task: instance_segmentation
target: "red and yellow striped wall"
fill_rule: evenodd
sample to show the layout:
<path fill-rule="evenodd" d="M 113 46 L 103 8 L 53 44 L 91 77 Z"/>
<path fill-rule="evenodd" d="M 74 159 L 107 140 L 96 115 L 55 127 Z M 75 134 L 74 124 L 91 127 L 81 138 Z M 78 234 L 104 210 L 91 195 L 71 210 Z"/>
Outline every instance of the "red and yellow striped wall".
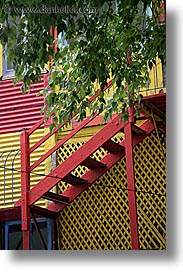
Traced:
<path fill-rule="evenodd" d="M 22 130 L 31 128 L 41 117 L 40 111 L 44 103 L 44 98 L 41 96 L 37 96 L 37 93 L 44 88 L 44 75 L 43 75 L 40 82 L 32 85 L 30 94 L 22 95 L 21 89 L 22 81 L 15 86 L 13 85 L 13 79 L 6 79 L 0 82 L 0 208 L 5 208 L 12 207 L 14 203 L 20 196 L 21 185 L 20 178 L 20 134 Z M 31 143 L 33 144 L 41 138 L 44 133 L 44 129 L 39 129 L 31 138 Z M 32 154 L 31 161 L 32 163 L 44 153 L 44 145 Z M 40 180 L 40 176 L 33 174 L 31 177 L 31 187 Z M 35 172 L 39 174 L 45 174 L 45 165 L 41 164 Z M 0 60 L 0 70 L 2 70 L 2 57 Z M 0 50 L 2 53 L 2 48 L 0 45 Z M 41 202 L 43 205 L 45 202 Z"/>

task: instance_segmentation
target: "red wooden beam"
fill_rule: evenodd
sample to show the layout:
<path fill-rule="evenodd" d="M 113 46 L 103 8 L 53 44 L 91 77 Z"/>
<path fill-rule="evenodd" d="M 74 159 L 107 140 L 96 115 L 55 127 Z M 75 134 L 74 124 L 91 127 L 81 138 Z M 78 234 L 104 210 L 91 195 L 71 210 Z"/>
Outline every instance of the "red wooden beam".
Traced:
<path fill-rule="evenodd" d="M 33 132 L 39 128 L 44 122 L 45 117 L 41 118 L 28 132 L 29 137 Z"/>
<path fill-rule="evenodd" d="M 11 207 L 13 208 L 0 209 L 0 223 L 11 221 L 20 221 L 21 219 L 21 207 Z M 58 213 L 50 211 L 47 209 L 39 207 L 34 205 L 34 206 L 29 209 L 33 212 L 34 212 L 36 218 L 42 217 L 46 217 L 52 219 L 54 219 L 58 217 L 59 215 Z"/>
<path fill-rule="evenodd" d="M 30 172 L 31 171 L 35 168 L 47 158 L 52 154 L 65 143 L 77 133 L 83 128 L 98 115 L 97 111 L 94 116 L 91 118 L 89 117 L 84 120 L 73 130 L 66 136 L 61 140 L 53 147 L 39 159 L 34 163 L 32 165 L 30 168 Z M 48 135 L 50 135 L 49 133 Z"/>
<path fill-rule="evenodd" d="M 81 178 L 86 179 L 90 182 L 86 185 L 80 186 L 81 187 L 71 186 L 61 194 L 64 196 L 70 197 L 68 203 L 70 203 L 78 196 L 90 186 L 101 176 L 106 172 L 114 165 L 123 157 L 125 156 L 125 149 L 124 151 L 120 151 L 113 153 L 109 153 L 100 161 L 105 164 L 106 164 L 106 168 L 91 170 L 87 171 Z M 154 129 L 154 125 L 151 120 L 152 119 L 148 119 L 141 125 L 141 129 L 143 129 L 146 133 L 146 134 L 138 136 L 134 136 L 133 139 L 133 147 L 135 146 L 151 133 Z M 50 203 L 50 204 L 47 208 L 47 209 L 52 211 L 59 212 L 64 209 L 67 205 L 60 203 L 54 204 L 56 203 Z M 125 140 L 123 140 L 120 144 L 121 146 L 125 146 Z"/>
<path fill-rule="evenodd" d="M 30 210 L 28 205 L 28 201 L 30 186 L 30 176 L 29 172 L 30 162 L 30 158 L 28 152 L 29 145 L 29 141 L 28 132 L 24 131 L 23 131 L 20 136 L 21 156 L 21 206 L 21 216 L 22 224 L 23 244 L 23 250 L 29 250 L 30 248 Z"/>
<path fill-rule="evenodd" d="M 52 133 L 49 133 L 46 135 L 40 140 L 29 149 L 29 153 L 31 153 L 44 143 L 47 139 L 57 132 L 57 129 L 55 128 Z M 101 91 L 102 90 L 98 90 L 98 92 L 96 94 L 91 96 L 88 101 L 91 102 L 96 98 L 98 97 Z M 33 133 L 36 129 L 38 129 L 39 126 L 41 126 L 41 119 L 40 122 L 37 123 L 37 127 L 35 124 L 33 131 L 31 128 L 29 131 L 29 133 Z M 103 91 L 104 91 L 112 86 L 112 80 L 111 80 L 106 84 L 108 85 L 104 87 Z M 68 123 L 68 119 L 64 121 L 58 128 L 59 129 L 63 127 L 66 123 L 67 121 Z M 75 117 L 77 113 L 74 113 L 72 116 L 73 119 Z M 92 119 L 91 120 L 92 122 Z"/>
<path fill-rule="evenodd" d="M 90 97 L 88 101 L 89 101 L 90 104 L 95 98 L 97 98 L 100 94 L 101 90 L 99 89 L 96 94 L 95 94 Z M 110 88 L 112 85 L 113 79 L 111 79 L 103 89 L 104 92 L 105 90 Z"/>
<path fill-rule="evenodd" d="M 36 220 L 36 218 L 33 213 L 34 212 L 31 212 L 32 218 L 36 229 L 42 245 L 44 249 L 44 250 L 48 250 L 47 246 L 43 237 L 40 229 L 38 224 Z"/>
<path fill-rule="evenodd" d="M 1 222 L 14 221 L 21 220 L 21 211 L 20 207 L 18 208 L 12 208 L 0 209 L 0 224 Z"/>
<path fill-rule="evenodd" d="M 130 223 L 131 237 L 132 245 L 132 249 L 137 250 L 139 250 L 138 226 L 138 222 L 136 204 L 136 192 L 134 192 L 135 188 L 135 179 L 134 170 L 133 149 L 133 143 L 132 128 L 132 124 L 133 123 L 129 122 L 125 125 L 124 129 L 125 137 L 125 141 L 126 161 L 127 181 L 128 185 L 128 203 L 129 207 Z"/>
<path fill-rule="evenodd" d="M 125 156 L 125 149 L 124 151 L 120 151 L 113 153 L 108 153 L 102 160 L 101 159 L 102 163 L 106 164 L 106 168 L 99 168 L 94 170 L 90 170 L 85 173 L 81 178 L 83 179 L 87 179 L 89 183 L 85 185 L 77 186 L 71 186 L 66 190 L 62 193 L 62 195 L 70 197 L 68 203 L 70 203 L 78 196 L 89 187 L 101 176 L 106 172 L 118 161 L 123 157 Z M 54 204 L 56 203 L 50 203 L 50 204 L 47 208 L 47 209 L 52 211 L 59 212 L 64 209 L 67 205 L 65 205 L 62 203 Z"/>
<path fill-rule="evenodd" d="M 29 194 L 29 205 L 33 204 L 39 199 L 48 191 L 52 188 L 62 179 L 63 179 L 92 154 L 101 146 L 108 140 L 114 136 L 117 133 L 124 127 L 124 122 L 120 121 L 119 120 L 118 116 L 116 114 L 116 116 L 110 123 L 105 126 L 96 134 L 91 138 L 81 147 L 62 163 L 56 167 L 53 171 L 51 171 L 49 175 L 41 180 L 37 185 L 32 188 L 30 193 Z M 15 203 L 15 206 L 19 206 L 22 202 L 20 200 Z"/>
<path fill-rule="evenodd" d="M 57 51 L 58 39 L 57 41 L 58 37 L 58 31 L 56 26 L 54 29 L 54 40 L 55 38 L 54 47 L 54 53 L 58 52 Z"/>
<path fill-rule="evenodd" d="M 31 213 L 34 213 L 37 218 L 42 217 L 46 217 L 50 219 L 54 219 L 58 218 L 59 214 L 60 213 L 53 212 L 48 210 L 48 209 L 34 205 L 31 208 L 30 206 Z M 13 208 L 16 209 L 20 209 L 18 208 Z"/>

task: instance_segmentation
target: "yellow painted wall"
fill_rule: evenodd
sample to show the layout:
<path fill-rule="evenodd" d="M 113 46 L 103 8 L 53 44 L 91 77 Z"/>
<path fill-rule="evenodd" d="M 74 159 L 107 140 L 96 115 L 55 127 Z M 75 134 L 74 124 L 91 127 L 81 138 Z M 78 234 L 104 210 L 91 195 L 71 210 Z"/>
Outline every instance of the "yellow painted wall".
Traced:
<path fill-rule="evenodd" d="M 159 58 L 157 56 L 156 61 L 156 65 L 153 65 L 153 66 L 152 70 L 149 71 L 150 79 L 149 92 L 147 92 L 147 95 L 156 94 L 158 94 L 160 89 L 163 88 L 165 91 L 165 87 L 163 85 L 163 79 L 162 64 Z"/>
<path fill-rule="evenodd" d="M 163 82 L 163 77 L 162 64 L 159 58 L 157 56 L 156 59 L 156 65 L 153 65 L 153 66 L 151 70 L 149 69 L 150 82 L 149 84 L 148 82 L 146 87 L 141 87 L 140 92 L 143 96 L 147 96 L 151 95 L 158 94 L 161 89 L 163 89 L 164 92 L 166 92 L 166 87 L 164 87 Z"/>
<path fill-rule="evenodd" d="M 0 208 L 12 207 L 14 202 L 18 200 L 20 197 L 21 182 L 20 181 L 20 154 L 17 155 L 14 162 L 14 169 L 19 170 L 12 173 L 12 161 L 19 148 L 20 150 L 20 132 L 15 133 L 1 134 L 0 137 L 0 155 L 4 159 L 0 158 Z M 31 164 L 33 163 L 44 154 L 44 145 L 34 151 L 31 155 Z M 40 139 L 41 139 L 44 134 L 44 129 L 36 131 L 32 136 L 31 134 L 30 144 L 33 145 Z M 31 188 L 43 177 L 35 174 L 31 174 L 30 178 L 31 180 Z M 38 166 L 33 172 L 39 174 L 45 174 L 45 164 L 44 162 Z M 4 165 L 3 161 L 7 158 L 6 167 L 9 170 L 6 170 L 5 179 L 4 178 Z M 42 200 L 37 203 L 43 206 L 45 205 L 45 200 Z M 12 189 L 12 175 L 13 175 L 13 179 L 14 185 Z M 12 151 L 8 158 L 7 157 L 11 150 Z M 12 200 L 12 191 L 13 189 L 13 201 Z M 4 181 L 5 183 L 5 189 L 4 186 Z M 13 152 L 12 150 L 17 150 Z"/>
<path fill-rule="evenodd" d="M 13 206 L 12 199 L 12 175 L 11 171 L 6 171 L 6 181 L 7 187 L 5 191 L 6 200 L 4 204 L 4 171 L 2 167 L 0 167 L 0 208 Z M 150 91 L 144 90 L 143 95 L 158 93 L 160 91 L 155 89 L 154 90 L 155 86 L 162 87 L 163 78 L 162 73 L 162 68 L 161 63 L 157 60 L 157 66 L 153 68 L 150 72 L 151 82 L 150 87 Z M 20 146 L 19 133 L 11 133 L 7 134 L 0 135 L 0 152 L 7 151 L 14 149 L 18 149 Z M 46 151 L 50 148 L 57 142 L 57 139 L 59 139 L 69 132 L 70 128 L 68 128 L 61 134 L 56 138 L 52 136 L 52 139 L 45 143 L 45 147 L 43 146 L 39 149 L 34 152 L 31 158 L 32 163 L 43 154 L 46 149 Z M 102 127 L 100 126 L 96 126 L 94 127 L 89 127 L 86 129 L 82 130 L 74 137 L 69 141 L 74 143 L 79 137 L 86 141 L 95 132 L 97 127 Z M 44 173 L 48 174 L 52 168 L 53 163 L 51 157 L 50 157 L 33 172 L 40 173 Z M 20 173 L 15 172 L 14 177 L 14 201 L 20 198 Z M 44 130 L 38 130 L 32 137 L 30 142 L 34 142 L 42 137 L 44 133 Z M 31 186 L 37 183 L 41 177 L 36 175 L 31 174 Z M 3 71 L 2 49 L 2 45 L 0 45 L 0 76 L 3 74 L 2 69 Z M 106 91 L 106 97 L 111 96 L 114 90 L 114 87 L 112 87 Z M 20 159 L 16 157 L 15 166 L 20 171 Z M 8 159 L 6 164 L 11 166 L 11 161 Z M 0 165 L 3 166 L 2 160 L 0 158 Z M 41 203 L 41 206 L 45 204 L 44 199 Z M 96 86 L 97 89 L 97 83 Z"/>

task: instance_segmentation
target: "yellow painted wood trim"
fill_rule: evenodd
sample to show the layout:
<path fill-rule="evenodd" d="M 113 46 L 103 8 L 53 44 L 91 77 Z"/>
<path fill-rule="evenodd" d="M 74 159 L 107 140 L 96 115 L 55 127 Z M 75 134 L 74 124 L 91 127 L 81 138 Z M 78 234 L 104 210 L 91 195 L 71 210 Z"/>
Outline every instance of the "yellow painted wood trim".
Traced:
<path fill-rule="evenodd" d="M 49 157 L 45 160 L 45 175 L 48 175 L 56 166 L 56 152 L 54 153 Z M 51 148 L 55 146 L 57 141 L 56 136 L 56 134 L 55 134 L 49 138 L 45 143 L 44 145 L 44 149 L 45 153 L 49 151 Z M 44 134 L 45 136 L 48 132 L 49 134 L 49 128 L 45 128 L 44 130 Z M 56 193 L 57 189 L 57 187 L 55 186 L 52 191 Z M 47 204 L 49 203 L 47 200 Z"/>

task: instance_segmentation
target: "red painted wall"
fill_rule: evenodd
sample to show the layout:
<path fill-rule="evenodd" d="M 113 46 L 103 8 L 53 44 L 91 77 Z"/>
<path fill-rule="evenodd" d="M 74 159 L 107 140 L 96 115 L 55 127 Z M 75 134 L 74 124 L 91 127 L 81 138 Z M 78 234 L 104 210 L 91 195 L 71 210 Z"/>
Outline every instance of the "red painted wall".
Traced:
<path fill-rule="evenodd" d="M 40 111 L 44 103 L 44 99 L 43 96 L 36 96 L 37 93 L 44 88 L 44 75 L 42 75 L 40 82 L 32 85 L 30 94 L 27 93 L 23 96 L 20 87 L 21 89 L 22 82 L 18 83 L 14 88 L 13 80 L 4 80 L 0 82 L 0 134 L 18 131 L 20 131 L 24 128 L 30 128 L 41 118 Z"/>

